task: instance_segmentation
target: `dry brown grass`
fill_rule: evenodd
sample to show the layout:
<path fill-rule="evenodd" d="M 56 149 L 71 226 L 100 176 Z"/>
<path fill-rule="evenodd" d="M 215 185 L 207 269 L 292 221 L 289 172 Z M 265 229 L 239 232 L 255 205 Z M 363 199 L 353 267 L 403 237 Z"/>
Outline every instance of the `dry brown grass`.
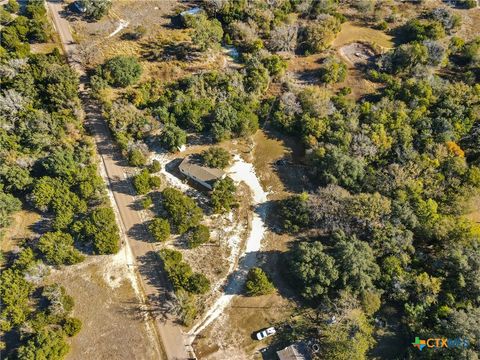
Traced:
<path fill-rule="evenodd" d="M 357 25 L 351 22 L 345 22 L 342 26 L 342 28 L 340 32 L 332 43 L 332 48 L 338 48 L 346 44 L 354 42 L 365 42 L 370 43 L 375 46 L 380 46 L 381 48 L 388 49 L 393 47 L 392 37 L 381 30 L 377 30 L 369 27 Z"/>
<path fill-rule="evenodd" d="M 156 358 L 153 342 L 148 335 L 139 302 L 129 281 L 124 279 L 117 288 L 111 288 L 107 283 L 103 275 L 111 262 L 112 256 L 98 256 L 96 257 L 88 257 L 83 263 L 53 271 L 49 278 L 50 282 L 60 283 L 75 300 L 74 316 L 82 320 L 83 326 L 79 334 L 70 340 L 71 350 L 66 358 L 70 360 L 99 359 L 137 359 L 148 360 Z"/>
<path fill-rule="evenodd" d="M 0 247 L 1 251 L 6 252 L 10 251 L 15 248 L 22 239 L 28 238 L 33 235 L 33 231 L 29 228 L 40 219 L 40 215 L 35 212 L 27 210 L 22 210 L 13 214 L 11 225 L 5 230 L 4 237 L 0 243 Z"/>

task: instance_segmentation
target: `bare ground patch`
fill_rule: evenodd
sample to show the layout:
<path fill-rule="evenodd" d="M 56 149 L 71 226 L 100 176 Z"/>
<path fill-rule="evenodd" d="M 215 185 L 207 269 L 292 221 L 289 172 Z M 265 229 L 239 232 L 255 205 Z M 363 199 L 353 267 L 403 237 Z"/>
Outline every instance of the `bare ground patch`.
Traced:
<path fill-rule="evenodd" d="M 149 336 L 140 303 L 131 284 L 126 275 L 127 265 L 120 266 L 116 258 L 123 255 L 121 251 L 119 254 L 111 256 L 88 257 L 84 262 L 75 266 L 65 267 L 52 272 L 49 281 L 61 283 L 75 300 L 74 316 L 80 318 L 83 323 L 83 327 L 79 334 L 71 340 L 71 351 L 67 358 L 72 360 L 95 359 L 142 359 L 148 360 L 156 358 L 155 343 Z"/>

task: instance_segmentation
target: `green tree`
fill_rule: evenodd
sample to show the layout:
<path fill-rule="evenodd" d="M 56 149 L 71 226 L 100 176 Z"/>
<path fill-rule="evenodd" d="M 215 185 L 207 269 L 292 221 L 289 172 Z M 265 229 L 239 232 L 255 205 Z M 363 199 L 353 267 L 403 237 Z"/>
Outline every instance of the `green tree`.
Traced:
<path fill-rule="evenodd" d="M 65 64 L 58 64 L 54 63 L 49 66 L 47 70 L 47 74 L 43 81 L 43 88 L 46 101 L 50 106 L 52 110 L 58 110 L 71 108 L 79 104 L 78 93 L 79 80 L 78 75 L 71 67 Z"/>
<path fill-rule="evenodd" d="M 368 350 L 375 344 L 373 336 L 373 328 L 364 313 L 357 308 L 352 310 L 348 310 L 344 316 L 339 317 L 341 320 L 333 324 L 323 326 L 321 331 L 322 335 L 321 339 L 322 355 L 329 359 L 347 360 L 352 359 L 366 359 Z"/>
<path fill-rule="evenodd" d="M 170 234 L 170 225 L 167 219 L 160 218 L 156 218 L 151 221 L 151 222 L 148 227 L 149 230 L 152 235 L 156 241 L 161 242 L 165 241 L 169 238 Z"/>
<path fill-rule="evenodd" d="M 195 248 L 202 244 L 206 243 L 210 241 L 210 232 L 208 227 L 204 225 L 200 224 L 190 230 L 187 235 L 187 243 L 189 248 Z"/>
<path fill-rule="evenodd" d="M 55 265 L 60 265 L 64 264 L 69 265 L 81 262 L 84 258 L 80 252 L 73 247 L 74 241 L 70 234 L 57 231 L 55 232 L 48 232 L 41 236 L 38 245 L 38 249 L 45 257 L 48 262 Z"/>
<path fill-rule="evenodd" d="M 161 135 L 161 142 L 164 147 L 171 152 L 177 151 L 180 147 L 186 143 L 187 136 L 186 132 L 177 126 L 172 124 L 167 124 L 164 129 Z"/>
<path fill-rule="evenodd" d="M 4 6 L 5 10 L 6 10 L 11 13 L 18 13 L 20 9 L 20 6 L 16 0 L 8 0 L 8 3 Z"/>
<path fill-rule="evenodd" d="M 211 202 L 215 213 L 224 213 L 230 211 L 232 207 L 237 205 L 236 194 L 236 187 L 232 179 L 226 176 L 224 179 L 217 180 L 214 185 L 213 190 L 211 194 Z"/>
<path fill-rule="evenodd" d="M 290 257 L 290 270 L 293 277 L 299 281 L 302 296 L 309 300 L 319 300 L 328 294 L 329 289 L 334 288 L 339 275 L 339 273 L 336 267 L 334 258 L 325 253 L 323 246 L 319 241 L 314 242 L 301 242 L 295 245 Z"/>
<path fill-rule="evenodd" d="M 96 20 L 100 20 L 103 16 L 107 15 L 112 5 L 112 1 L 110 0 L 81 0 L 86 10 L 85 14 L 87 17 L 92 18 Z"/>
<path fill-rule="evenodd" d="M 133 149 L 129 151 L 128 156 L 128 161 L 130 166 L 134 166 L 139 167 L 144 166 L 146 163 L 146 159 L 142 152 L 138 149 Z"/>
<path fill-rule="evenodd" d="M 175 226 L 178 233 L 182 234 L 199 224 L 203 214 L 202 210 L 197 206 L 193 199 L 185 195 L 180 191 L 173 188 L 167 188 L 162 192 L 163 198 L 163 205 L 167 212 L 169 213 L 172 224 Z"/>
<path fill-rule="evenodd" d="M 337 17 L 327 15 L 318 20 L 307 24 L 302 31 L 300 36 L 303 49 L 310 53 L 318 53 L 325 50 L 333 40 L 338 32 L 340 31 L 341 23 Z"/>
<path fill-rule="evenodd" d="M 3 191 L 0 185 L 0 228 L 9 226 L 11 222 L 11 215 L 20 210 L 21 208 L 21 201 L 12 195 L 3 192 Z"/>
<path fill-rule="evenodd" d="M 311 215 L 307 205 L 308 197 L 306 193 L 301 195 L 294 195 L 286 199 L 281 201 L 280 206 L 279 212 L 279 216 L 283 224 L 284 231 L 291 233 L 295 233 L 300 231 L 309 227 L 310 223 Z"/>
<path fill-rule="evenodd" d="M 157 160 L 153 160 L 151 164 L 148 167 L 148 171 L 153 174 L 154 173 L 158 173 L 161 169 L 161 165 L 159 161 Z"/>
<path fill-rule="evenodd" d="M 211 48 L 215 45 L 219 44 L 223 36 L 223 30 L 220 22 L 215 19 L 209 21 L 205 14 L 194 14 L 196 15 L 187 16 L 185 20 L 187 26 L 193 29 L 193 32 L 191 36 L 193 44 L 198 47 L 202 52 L 210 48 Z"/>
<path fill-rule="evenodd" d="M 69 346 L 62 331 L 45 328 L 47 329 L 42 329 L 23 345 L 18 348 L 18 360 L 35 360 L 39 359 L 60 360 L 64 359 L 64 358 L 69 351 Z"/>
<path fill-rule="evenodd" d="M 274 287 L 272 283 L 268 278 L 264 271 L 261 268 L 255 267 L 250 269 L 247 276 L 247 280 L 245 285 L 246 291 L 248 295 L 253 296 L 264 295 L 272 293 L 274 291 Z"/>
<path fill-rule="evenodd" d="M 210 288 L 210 282 L 207 277 L 203 274 L 199 273 L 194 273 L 189 277 L 188 291 L 194 294 L 204 294 L 208 292 Z"/>
<path fill-rule="evenodd" d="M 206 166 L 210 167 L 223 169 L 227 167 L 231 163 L 232 158 L 229 152 L 222 148 L 218 147 L 214 147 L 210 147 L 201 153 L 203 164 Z"/>
<path fill-rule="evenodd" d="M 139 62 L 135 57 L 127 56 L 120 55 L 107 60 L 101 69 L 101 74 L 111 85 L 119 87 L 125 87 L 131 85 L 135 83 L 139 80 L 142 73 L 142 68 Z"/>
<path fill-rule="evenodd" d="M 115 220 L 115 215 L 113 211 L 110 207 L 103 207 L 93 210 L 84 222 L 75 224 L 75 230 L 81 234 L 85 242 L 92 241 L 94 252 L 98 254 L 113 254 L 119 252 L 119 244 L 120 240 L 118 227 Z"/>
<path fill-rule="evenodd" d="M 147 169 L 143 169 L 141 172 L 134 176 L 133 180 L 133 184 L 135 189 L 137 193 L 141 195 L 146 194 L 151 190 L 153 186 L 151 185 L 155 185 L 155 181 L 156 180 L 152 181 L 152 178 L 157 178 L 158 180 L 158 177 L 152 177 Z"/>
<path fill-rule="evenodd" d="M 30 306 L 29 297 L 35 289 L 32 284 L 26 281 L 23 275 L 19 270 L 7 269 L 1 272 L 0 277 L 0 298 L 2 305 L 1 310 L 0 327 L 2 331 L 9 331 L 13 327 L 24 323 L 31 310 Z"/>
<path fill-rule="evenodd" d="M 335 246 L 333 251 L 339 272 L 339 278 L 343 287 L 350 287 L 354 292 L 364 293 L 365 291 L 375 289 L 374 283 L 378 278 L 380 274 L 380 270 L 375 260 L 373 252 L 368 243 L 358 240 L 355 235 L 347 236 L 343 232 L 339 232 L 334 235 Z"/>
<path fill-rule="evenodd" d="M 64 332 L 68 337 L 72 337 L 79 333 L 82 327 L 82 322 L 79 318 L 70 317 L 65 320 L 65 321 L 62 327 Z"/>
<path fill-rule="evenodd" d="M 327 83 L 336 83 L 344 81 L 347 74 L 347 68 L 346 64 L 337 58 L 332 56 L 326 58 L 322 64 L 320 71 L 320 78 L 322 82 Z"/>

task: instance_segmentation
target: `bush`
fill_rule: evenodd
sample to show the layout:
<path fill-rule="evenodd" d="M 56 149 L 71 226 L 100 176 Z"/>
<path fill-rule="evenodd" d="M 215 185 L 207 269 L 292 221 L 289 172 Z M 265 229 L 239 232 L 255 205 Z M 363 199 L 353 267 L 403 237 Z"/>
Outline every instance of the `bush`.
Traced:
<path fill-rule="evenodd" d="M 5 11 L 6 10 L 11 13 L 18 13 L 18 12 L 20 9 L 20 7 L 17 1 L 15 0 L 8 0 L 8 2 L 5 6 L 4 4 Z"/>
<path fill-rule="evenodd" d="M 193 29 L 192 40 L 193 44 L 197 46 L 202 52 L 214 46 L 219 44 L 223 36 L 223 30 L 220 22 L 216 19 L 208 20 L 204 13 L 191 16 L 187 16 L 185 20 L 186 24 Z"/>
<path fill-rule="evenodd" d="M 324 15 L 322 18 L 314 22 L 307 24 L 303 29 L 301 33 L 301 39 L 303 42 L 303 50 L 308 53 L 318 53 L 325 50 L 329 45 L 341 28 L 341 21 L 336 17 L 329 15 Z"/>
<path fill-rule="evenodd" d="M 109 84 L 119 87 L 125 87 L 131 85 L 135 83 L 139 80 L 142 73 L 142 69 L 141 66 L 135 57 L 123 56 L 117 56 L 110 59 L 102 66 L 101 72 L 103 77 L 107 80 Z"/>
<path fill-rule="evenodd" d="M 80 319 L 71 317 L 66 319 L 63 325 L 63 330 L 68 337 L 72 337 L 79 333 L 82 327 L 82 323 Z"/>
<path fill-rule="evenodd" d="M 112 1 L 110 0 L 81 0 L 86 9 L 85 15 L 88 17 L 96 20 L 100 20 L 103 16 L 107 15 L 112 5 Z"/>
<path fill-rule="evenodd" d="M 214 185 L 213 190 L 211 194 L 211 202 L 215 213 L 221 213 L 230 212 L 231 208 L 237 205 L 236 194 L 236 187 L 232 179 L 228 177 L 217 181 L 216 181 Z"/>
<path fill-rule="evenodd" d="M 283 222 L 283 227 L 286 232 L 293 233 L 297 232 L 308 227 L 310 223 L 310 219 L 311 215 L 307 205 L 307 198 L 306 194 L 299 195 L 301 196 L 295 195 L 282 201 L 280 207 L 279 215 Z"/>
<path fill-rule="evenodd" d="M 60 330 L 47 329 L 42 329 L 23 345 L 18 348 L 17 360 L 47 359 L 52 360 L 59 360 L 64 359 L 69 350 L 69 346 L 62 331 Z"/>
<path fill-rule="evenodd" d="M 189 292 L 193 293 L 194 294 L 204 294 L 209 291 L 210 287 L 210 282 L 207 277 L 203 274 L 199 273 L 194 273 L 189 279 L 189 284 L 188 288 Z"/>
<path fill-rule="evenodd" d="M 151 221 L 151 222 L 148 227 L 149 230 L 152 235 L 156 241 L 161 242 L 166 241 L 169 237 L 171 232 L 170 229 L 170 225 L 168 221 L 168 220 L 161 218 L 156 218 Z"/>
<path fill-rule="evenodd" d="M 134 176 L 133 180 L 133 184 L 135 189 L 137 193 L 141 195 L 146 194 L 151 190 L 150 183 L 150 176 L 148 170 L 144 169 L 140 172 L 140 173 Z"/>
<path fill-rule="evenodd" d="M 327 83 L 336 83 L 344 81 L 347 73 L 347 67 L 345 63 L 335 57 L 331 56 L 326 59 L 322 64 L 320 71 L 320 78 L 322 82 Z"/>
<path fill-rule="evenodd" d="M 156 173 L 160 171 L 161 169 L 161 165 L 159 161 L 157 160 L 153 160 L 151 164 L 149 165 L 148 170 L 151 173 Z"/>
<path fill-rule="evenodd" d="M 69 265 L 81 262 L 84 258 L 82 254 L 73 246 L 74 240 L 70 234 L 57 231 L 55 232 L 47 232 L 41 237 L 38 243 L 38 249 L 45 257 L 48 263 L 56 265 L 60 265 L 65 264 Z"/>
<path fill-rule="evenodd" d="M 210 232 L 208 227 L 204 225 L 201 224 L 195 227 L 196 228 L 191 229 L 187 236 L 187 243 L 189 248 L 191 249 L 199 246 L 200 245 L 210 241 Z"/>
<path fill-rule="evenodd" d="M 149 196 L 147 196 L 141 200 L 141 205 L 143 209 L 147 209 L 153 205 L 153 201 L 151 197 Z"/>
<path fill-rule="evenodd" d="M 113 211 L 110 207 L 104 207 L 93 210 L 89 217 L 82 222 L 78 222 L 74 224 L 73 230 L 80 234 L 83 238 L 84 241 L 91 241 L 93 244 L 94 252 L 98 254 L 113 254 L 119 252 L 119 244 L 120 240 L 119 235 L 119 230 L 115 219 L 115 215 Z"/>
<path fill-rule="evenodd" d="M 210 167 L 223 169 L 227 167 L 230 163 L 232 158 L 228 151 L 222 148 L 218 147 L 210 147 L 210 148 L 202 152 L 202 160 L 204 165 Z"/>
<path fill-rule="evenodd" d="M 172 124 L 167 124 L 161 136 L 161 140 L 162 146 L 164 146 L 168 151 L 172 152 L 177 151 L 180 147 L 186 143 L 187 136 L 186 132 L 177 126 Z"/>
<path fill-rule="evenodd" d="M 131 149 L 128 155 L 128 161 L 130 166 L 138 166 L 136 167 L 144 166 L 146 163 L 146 159 L 142 152 L 140 150 L 136 149 Z"/>
<path fill-rule="evenodd" d="M 202 211 L 191 198 L 185 195 L 180 191 L 172 188 L 168 188 L 163 191 L 163 205 L 170 216 L 173 225 L 175 226 L 178 233 L 182 234 L 199 224 L 203 215 Z"/>
<path fill-rule="evenodd" d="M 246 291 L 249 296 L 254 296 L 270 294 L 274 291 L 274 286 L 268 278 L 264 271 L 261 268 L 255 267 L 250 269 L 247 276 L 247 280 L 245 285 Z"/>

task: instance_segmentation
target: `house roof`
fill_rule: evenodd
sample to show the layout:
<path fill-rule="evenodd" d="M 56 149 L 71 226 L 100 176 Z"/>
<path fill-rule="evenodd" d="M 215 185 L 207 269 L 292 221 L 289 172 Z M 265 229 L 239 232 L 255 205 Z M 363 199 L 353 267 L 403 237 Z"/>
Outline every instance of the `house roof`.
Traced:
<path fill-rule="evenodd" d="M 310 360 L 311 358 L 309 354 L 308 355 L 308 350 L 306 345 L 302 343 L 295 343 L 283 349 L 284 350 L 277 351 L 277 355 L 280 360 Z"/>
<path fill-rule="evenodd" d="M 183 159 L 179 166 L 180 171 L 195 179 L 203 182 L 212 184 L 215 181 L 224 177 L 226 173 L 220 169 L 203 166 L 198 163 L 194 162 L 190 156 Z"/>

